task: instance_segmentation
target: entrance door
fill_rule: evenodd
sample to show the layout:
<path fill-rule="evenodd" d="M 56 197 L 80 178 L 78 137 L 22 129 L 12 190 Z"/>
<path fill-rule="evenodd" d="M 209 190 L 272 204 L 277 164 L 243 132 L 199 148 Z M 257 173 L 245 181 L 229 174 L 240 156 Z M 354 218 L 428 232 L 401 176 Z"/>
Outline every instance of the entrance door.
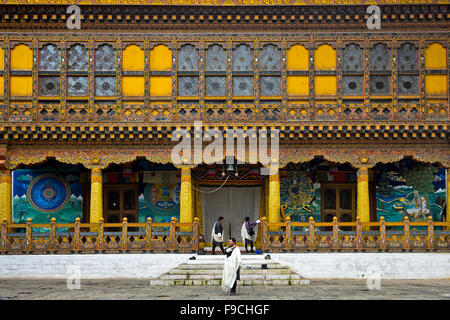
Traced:
<path fill-rule="evenodd" d="M 106 223 L 121 223 L 126 216 L 128 223 L 133 223 L 138 221 L 138 210 L 137 200 L 138 186 L 126 184 L 126 185 L 103 185 L 104 193 L 104 218 Z"/>
<path fill-rule="evenodd" d="M 322 184 L 322 222 L 332 222 L 335 215 L 339 222 L 350 222 L 355 221 L 356 213 L 356 184 Z M 348 230 L 352 227 L 342 227 L 343 230 Z M 332 230 L 332 228 L 326 228 L 328 231 Z"/>
<path fill-rule="evenodd" d="M 211 241 L 211 232 L 214 225 L 220 216 L 224 217 L 223 227 L 224 229 L 224 241 L 226 242 L 231 237 L 235 237 L 238 242 L 242 242 L 241 235 L 241 228 L 247 215 L 253 221 L 257 220 L 259 216 L 261 191 L 261 187 L 224 187 L 216 191 L 217 187 L 202 187 L 201 199 L 202 203 L 202 213 L 205 237 L 206 241 Z"/>

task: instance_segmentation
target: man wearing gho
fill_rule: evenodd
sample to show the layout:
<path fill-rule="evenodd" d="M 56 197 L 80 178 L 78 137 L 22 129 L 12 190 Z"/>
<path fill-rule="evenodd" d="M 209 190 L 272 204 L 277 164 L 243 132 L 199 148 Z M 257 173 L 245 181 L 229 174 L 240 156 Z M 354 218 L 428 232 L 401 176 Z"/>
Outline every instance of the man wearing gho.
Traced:
<path fill-rule="evenodd" d="M 236 238 L 230 238 L 229 243 L 229 247 L 225 249 L 226 258 L 225 260 L 223 273 L 222 280 L 222 287 L 225 293 L 231 295 L 236 295 L 237 280 L 240 280 L 240 274 L 241 256 L 239 248 L 236 245 Z"/>

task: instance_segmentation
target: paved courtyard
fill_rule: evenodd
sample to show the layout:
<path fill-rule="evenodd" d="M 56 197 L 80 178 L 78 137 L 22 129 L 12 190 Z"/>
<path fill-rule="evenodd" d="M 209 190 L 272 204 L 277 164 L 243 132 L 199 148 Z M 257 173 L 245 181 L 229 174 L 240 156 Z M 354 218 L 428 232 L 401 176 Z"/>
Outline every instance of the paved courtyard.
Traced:
<path fill-rule="evenodd" d="M 278 300 L 287 299 L 291 300 L 350 299 L 439 299 L 450 300 L 450 279 L 444 280 L 381 280 L 380 289 L 369 290 L 366 280 L 311 280 L 309 285 L 291 286 L 240 286 L 238 296 L 226 296 L 222 294 L 221 287 L 215 286 L 192 287 L 188 286 L 170 287 L 150 286 L 149 281 L 141 280 L 81 280 L 80 289 L 67 289 L 66 280 L 33 280 L 10 280 L 0 280 L 0 299 L 36 299 L 40 300 L 53 299 L 86 299 L 90 300 L 101 299 L 134 300 L 133 299 L 172 300 L 235 300 L 239 299 L 252 300 Z"/>

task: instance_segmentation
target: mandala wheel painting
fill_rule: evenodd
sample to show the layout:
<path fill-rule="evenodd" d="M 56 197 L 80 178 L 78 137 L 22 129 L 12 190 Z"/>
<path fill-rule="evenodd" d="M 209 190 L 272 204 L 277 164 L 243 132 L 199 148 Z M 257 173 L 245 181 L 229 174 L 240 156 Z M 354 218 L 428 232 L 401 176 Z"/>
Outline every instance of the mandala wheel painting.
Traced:
<path fill-rule="evenodd" d="M 68 184 L 62 179 L 53 175 L 43 174 L 45 175 L 40 175 L 33 179 L 27 190 L 27 197 L 32 205 L 38 210 L 44 212 L 54 212 L 62 208 L 68 201 L 70 193 Z"/>
<path fill-rule="evenodd" d="M 315 193 L 313 182 L 311 180 L 307 175 L 302 172 L 298 172 L 293 176 L 292 183 L 289 188 L 289 194 L 290 202 L 294 205 L 302 207 L 305 211 L 312 212 L 312 210 L 309 206 L 314 197 Z"/>
<path fill-rule="evenodd" d="M 144 196 L 147 206 L 154 212 L 160 215 L 171 215 L 178 210 L 179 202 L 180 186 L 177 184 L 163 185 L 165 184 L 147 184 L 147 185 L 144 191 Z"/>

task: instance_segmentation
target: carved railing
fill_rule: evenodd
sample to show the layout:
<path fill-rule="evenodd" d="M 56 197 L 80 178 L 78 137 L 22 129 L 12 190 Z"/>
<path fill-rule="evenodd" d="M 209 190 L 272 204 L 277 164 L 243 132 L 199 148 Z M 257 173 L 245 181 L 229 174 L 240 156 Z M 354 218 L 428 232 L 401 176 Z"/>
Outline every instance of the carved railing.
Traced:
<path fill-rule="evenodd" d="M 1 224 L 0 253 L 5 254 L 59 254 L 82 253 L 156 253 L 160 252 L 179 253 L 199 252 L 199 221 L 196 217 L 193 223 L 179 223 L 176 218 L 172 218 L 170 223 L 153 223 L 150 218 L 144 223 L 128 223 L 125 217 L 122 223 L 106 223 L 102 220 L 98 223 L 81 223 L 78 218 L 75 223 L 60 224 L 54 219 L 48 224 L 33 224 L 30 218 L 26 224 L 9 224 L 5 221 Z M 427 222 L 409 222 L 407 217 L 401 222 L 386 222 L 382 216 L 379 222 L 362 222 L 358 219 L 354 222 L 338 222 L 336 218 L 331 222 L 315 222 L 312 218 L 307 222 L 291 222 L 290 217 L 286 217 L 286 222 L 269 223 L 265 217 L 261 219 L 262 236 L 261 241 L 262 252 L 331 252 L 335 251 L 386 252 L 450 252 L 450 222 L 434 222 L 430 217 Z M 49 232 L 32 232 L 36 228 L 46 228 Z M 107 231 L 112 228 L 116 231 Z"/>
<path fill-rule="evenodd" d="M 5 254 L 42 254 L 99 253 L 156 253 L 161 252 L 182 253 L 197 252 L 199 248 L 199 221 L 196 217 L 193 223 L 179 223 L 176 218 L 172 218 L 170 223 L 153 223 L 150 217 L 145 223 L 128 223 L 126 218 L 120 223 L 104 223 L 102 218 L 99 223 L 81 223 L 78 217 L 74 223 L 59 224 L 54 217 L 50 224 L 33 224 L 30 218 L 26 224 L 9 224 L 5 221 L 1 224 L 0 253 Z M 36 228 L 47 228 L 49 232 L 32 232 Z M 186 232 L 183 230 L 193 230 Z"/>
<path fill-rule="evenodd" d="M 368 252 L 425 252 L 429 251 L 444 252 L 450 252 L 450 222 L 434 222 L 430 216 L 426 222 L 411 222 L 406 216 L 403 222 L 386 222 L 383 216 L 378 222 L 361 222 L 359 218 L 354 222 L 338 222 L 336 217 L 330 222 L 315 222 L 311 216 L 309 222 L 291 222 L 290 216 L 286 218 L 286 222 L 269 223 L 265 217 L 261 219 L 262 237 L 261 246 L 263 252 L 320 252 L 343 251 L 351 252 L 355 251 Z"/>

